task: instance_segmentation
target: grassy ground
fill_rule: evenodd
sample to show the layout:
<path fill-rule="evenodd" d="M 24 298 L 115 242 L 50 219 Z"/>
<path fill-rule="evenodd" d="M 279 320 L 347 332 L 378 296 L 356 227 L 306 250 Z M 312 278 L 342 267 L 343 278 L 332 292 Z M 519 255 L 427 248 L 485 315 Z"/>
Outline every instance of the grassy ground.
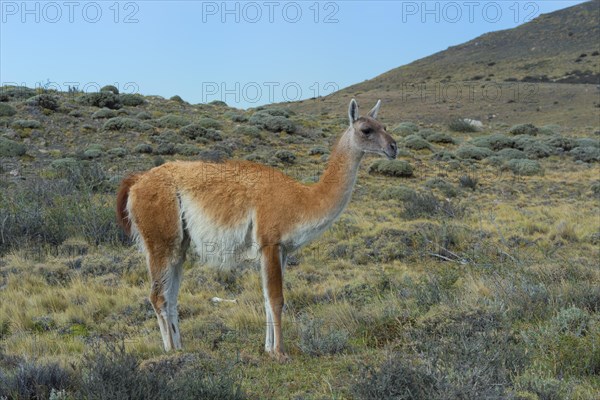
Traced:
<path fill-rule="evenodd" d="M 191 105 L 176 99 L 144 98 L 139 105 L 111 105 L 115 110 L 103 113 L 118 120 L 98 116 L 99 107 L 90 104 L 83 94 L 45 93 L 58 104 L 54 109 L 28 92 L 3 102 L 16 112 L 0 117 L 1 150 L 0 246 L 0 397 L 45 398 L 55 388 L 54 398 L 94 398 L 117 386 L 127 388 L 127 395 L 107 394 L 103 398 L 152 398 L 133 382 L 143 382 L 146 389 L 162 382 L 181 396 L 224 398 L 450 398 L 595 399 L 600 392 L 600 188 L 598 136 L 587 128 L 486 126 L 483 132 L 453 132 L 443 125 L 418 126 L 398 120 L 386 122 L 402 148 L 399 163 L 371 165 L 378 160 L 369 156 L 363 163 L 351 204 L 331 229 L 292 258 L 285 277 L 284 336 L 292 361 L 279 365 L 263 354 L 264 316 L 258 271 L 252 265 L 237 271 L 217 271 L 197 264 L 192 254 L 186 263 L 179 309 L 185 351 L 164 355 L 157 323 L 147 297 L 150 289 L 144 260 L 115 227 L 113 207 L 115 189 L 122 175 L 173 159 L 248 158 L 275 166 L 306 182 L 313 182 L 322 170 L 331 144 L 347 123 L 345 116 L 290 114 L 282 109 L 239 111 L 220 104 Z M 214 296 L 238 301 L 212 303 Z M 140 144 L 150 145 L 151 153 L 141 152 Z M 155 398 L 170 398 L 156 390 Z M 18 122 L 35 119 L 40 125 Z M 277 113 L 281 119 L 265 121 Z"/>

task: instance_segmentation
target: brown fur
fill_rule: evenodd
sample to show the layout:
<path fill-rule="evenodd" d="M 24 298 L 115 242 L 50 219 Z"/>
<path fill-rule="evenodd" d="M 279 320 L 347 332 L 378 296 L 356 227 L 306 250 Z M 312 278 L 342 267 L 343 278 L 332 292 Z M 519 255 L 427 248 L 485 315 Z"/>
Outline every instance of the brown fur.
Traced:
<path fill-rule="evenodd" d="M 118 190 L 117 198 L 116 203 L 116 208 L 117 222 L 122 228 L 127 235 L 131 235 L 131 222 L 129 219 L 127 209 L 127 204 L 129 193 L 130 188 L 136 183 L 139 178 L 140 174 L 132 174 L 127 177 L 122 181 Z"/>

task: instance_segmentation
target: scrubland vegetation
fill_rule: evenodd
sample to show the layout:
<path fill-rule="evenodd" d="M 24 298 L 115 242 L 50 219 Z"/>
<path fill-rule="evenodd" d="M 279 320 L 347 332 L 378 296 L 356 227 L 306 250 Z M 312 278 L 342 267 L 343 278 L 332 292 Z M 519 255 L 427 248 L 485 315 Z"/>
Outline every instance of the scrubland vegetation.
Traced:
<path fill-rule="evenodd" d="M 178 307 L 185 351 L 164 355 L 156 319 L 147 297 L 150 285 L 143 258 L 115 225 L 114 202 L 116 188 L 122 176 L 176 159 L 195 160 L 249 159 L 274 166 L 306 183 L 316 182 L 335 139 L 348 125 L 344 114 L 303 115 L 282 107 L 266 107 L 242 112 L 222 104 L 192 105 L 177 96 L 170 99 L 121 94 L 109 87 L 94 94 L 63 93 L 4 87 L 0 93 L 0 399 L 180 399 L 184 398 L 409 399 L 595 399 L 600 392 L 600 137 L 596 128 L 491 124 L 478 133 L 457 127 L 455 119 L 442 126 L 382 118 L 398 141 L 401 156 L 395 162 L 366 156 L 350 206 L 326 234 L 292 257 L 285 275 L 284 336 L 292 361 L 281 365 L 263 354 L 264 316 L 259 274 L 252 264 L 235 271 L 219 271 L 199 265 L 193 253 L 188 258 Z M 212 303 L 214 296 L 238 301 Z"/>

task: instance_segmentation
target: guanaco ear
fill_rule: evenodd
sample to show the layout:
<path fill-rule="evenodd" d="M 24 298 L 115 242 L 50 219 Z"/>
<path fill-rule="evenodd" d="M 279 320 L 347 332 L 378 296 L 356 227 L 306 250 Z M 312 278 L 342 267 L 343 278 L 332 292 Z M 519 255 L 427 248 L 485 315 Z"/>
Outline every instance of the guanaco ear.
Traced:
<path fill-rule="evenodd" d="M 355 121 L 359 118 L 358 107 L 357 103 L 356 102 L 354 98 L 350 101 L 348 113 L 349 117 L 350 126 L 352 126 Z"/>
<path fill-rule="evenodd" d="M 375 106 L 369 111 L 368 116 L 374 119 L 376 119 L 381 104 L 381 100 L 378 100 Z"/>

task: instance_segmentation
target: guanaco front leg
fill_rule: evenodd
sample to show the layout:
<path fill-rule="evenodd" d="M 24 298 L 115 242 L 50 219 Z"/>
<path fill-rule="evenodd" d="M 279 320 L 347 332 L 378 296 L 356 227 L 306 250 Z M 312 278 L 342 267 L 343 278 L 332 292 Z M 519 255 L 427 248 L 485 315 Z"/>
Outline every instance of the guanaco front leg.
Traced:
<path fill-rule="evenodd" d="M 283 289 L 283 281 L 282 248 L 278 245 L 267 245 L 262 248 L 262 260 L 261 271 L 265 303 L 266 319 L 266 330 L 265 351 L 269 353 L 275 358 L 280 361 L 286 361 L 288 358 L 284 351 L 282 332 L 282 312 L 284 304 Z"/>

